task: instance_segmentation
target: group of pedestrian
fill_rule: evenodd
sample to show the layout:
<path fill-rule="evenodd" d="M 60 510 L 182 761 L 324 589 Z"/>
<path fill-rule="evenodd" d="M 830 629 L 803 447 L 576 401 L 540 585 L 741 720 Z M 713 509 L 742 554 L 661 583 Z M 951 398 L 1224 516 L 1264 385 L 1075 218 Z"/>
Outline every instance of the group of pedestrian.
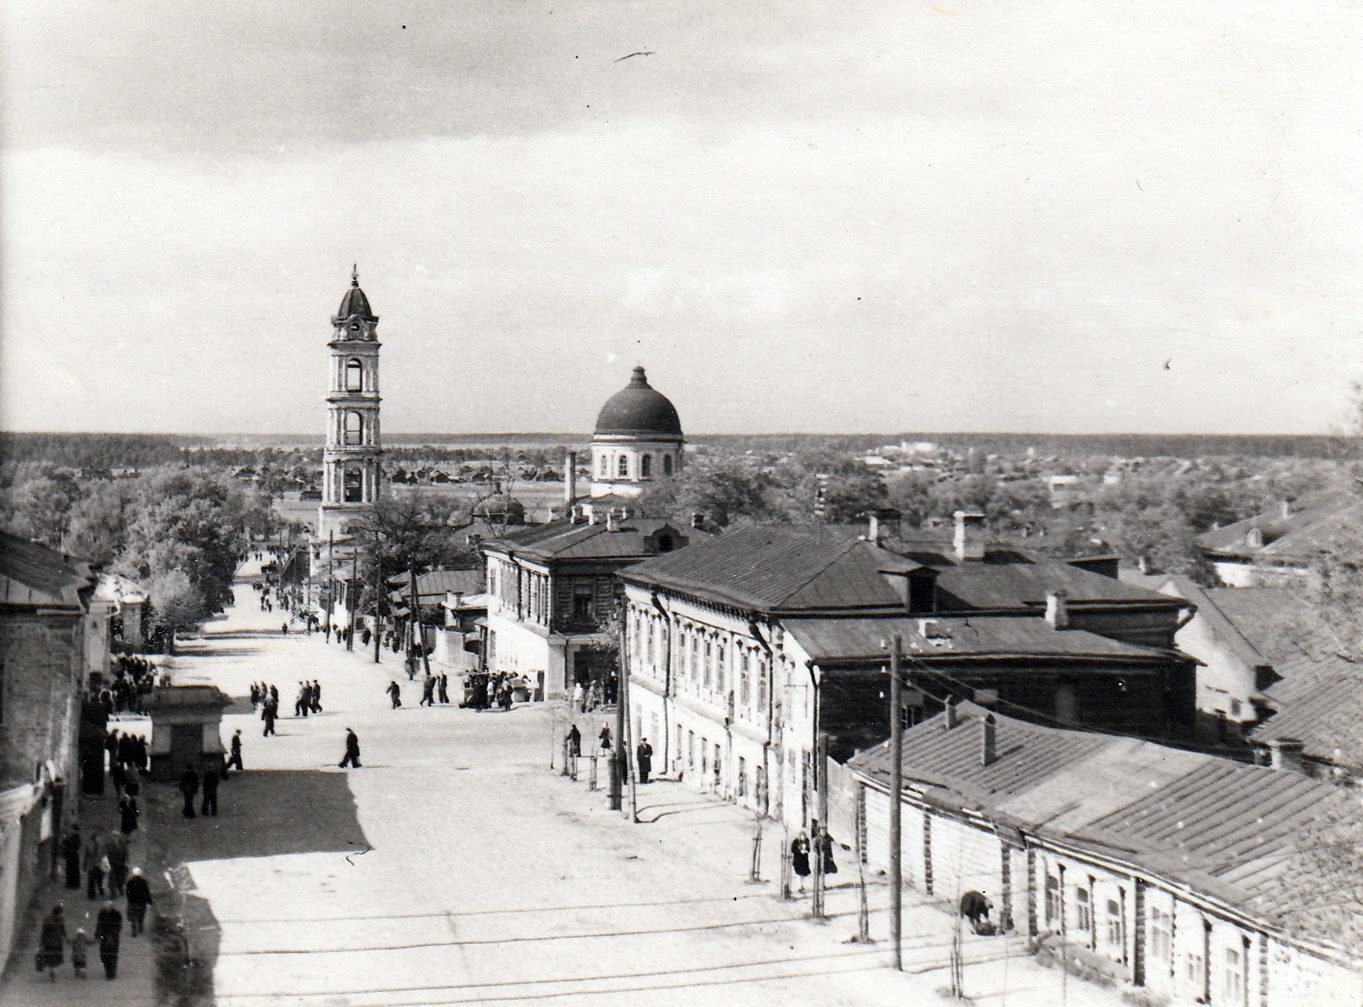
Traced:
<path fill-rule="evenodd" d="M 614 674 L 604 679 L 579 680 L 575 683 L 572 698 L 572 706 L 576 712 L 591 712 L 603 706 L 614 704 L 618 686 Z"/>
<path fill-rule="evenodd" d="M 205 765 L 201 774 L 191 766 L 187 766 L 181 775 L 178 786 L 183 798 L 182 816 L 187 819 L 196 817 L 195 798 L 202 787 L 202 796 L 199 813 L 205 816 L 218 816 L 218 788 L 223 775 L 221 767 L 213 765 Z"/>
<path fill-rule="evenodd" d="M 527 688 L 527 683 L 524 678 L 509 672 L 499 672 L 475 672 L 468 675 L 467 682 L 467 699 L 462 705 L 479 710 L 490 709 L 494 706 L 505 711 L 512 708 L 515 690 Z"/>
<path fill-rule="evenodd" d="M 822 829 L 817 822 L 812 822 L 813 840 L 810 834 L 802 830 L 792 840 L 790 846 L 790 855 L 792 870 L 799 879 L 800 891 L 804 891 L 805 879 L 811 875 L 811 855 L 822 860 L 822 872 L 825 876 L 837 873 L 838 868 L 833 855 L 833 839 L 826 829 Z M 816 859 L 813 864 L 818 865 L 820 861 Z"/>
<path fill-rule="evenodd" d="M 448 685 L 448 675 L 444 673 L 436 676 L 427 673 L 423 681 L 423 694 L 419 705 L 434 706 L 437 700 L 442 704 L 449 704 Z"/>
<path fill-rule="evenodd" d="M 114 900 L 115 896 L 122 897 L 126 903 L 131 936 L 136 937 L 145 932 L 145 916 L 153 901 L 150 886 L 141 869 L 135 866 L 117 891 L 111 891 L 96 917 L 92 941 L 84 927 L 78 927 L 69 936 L 64 904 L 58 902 L 42 921 L 35 961 L 36 972 L 47 972 L 51 981 L 57 980 L 56 971 L 65 961 L 68 951 L 74 976 L 83 979 L 88 960 L 87 951 L 91 943 L 96 944 L 106 980 L 114 980 L 117 976 L 123 917 Z"/>
<path fill-rule="evenodd" d="M 253 710 L 259 707 L 261 719 L 264 723 L 263 736 L 271 736 L 276 734 L 274 727 L 275 721 L 278 717 L 279 701 L 279 694 L 278 689 L 274 684 L 267 685 L 263 682 L 251 684 L 250 693 Z"/>
<path fill-rule="evenodd" d="M 318 680 L 306 681 L 299 681 L 299 688 L 295 705 L 295 717 L 306 717 L 310 714 L 320 714 L 323 710 L 320 702 L 321 688 Z"/>

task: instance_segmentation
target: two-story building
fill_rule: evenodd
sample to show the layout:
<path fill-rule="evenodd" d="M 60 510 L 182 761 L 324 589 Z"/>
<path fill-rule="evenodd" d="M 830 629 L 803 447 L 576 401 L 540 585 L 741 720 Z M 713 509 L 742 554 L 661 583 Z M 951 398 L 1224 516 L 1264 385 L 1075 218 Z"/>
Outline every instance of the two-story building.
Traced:
<path fill-rule="evenodd" d="M 579 514 L 572 519 L 531 527 L 479 546 L 486 559 L 487 627 L 485 662 L 487 670 L 516 673 L 538 683 L 549 697 L 571 692 L 575 685 L 607 680 L 617 672 L 617 631 L 622 586 L 616 575 L 619 570 L 653 556 L 669 553 L 687 546 L 698 530 L 681 531 L 670 520 L 629 516 L 617 508 L 591 520 Z"/>
<path fill-rule="evenodd" d="M 890 641 L 899 636 L 917 682 L 915 716 L 930 715 L 946 698 L 984 694 L 1017 714 L 1065 726 L 1098 728 L 1158 738 L 1191 736 L 1193 661 L 1173 648 L 1173 636 L 1187 603 L 1130 586 L 1081 565 L 983 549 L 973 537 L 973 516 L 959 515 L 954 543 L 935 552 L 931 543 L 879 540 L 850 529 L 824 526 L 750 526 L 625 570 L 631 708 L 636 735 L 649 737 L 663 766 L 700 786 L 796 825 L 809 819 L 814 802 L 816 738 L 827 733 L 831 757 L 840 760 L 886 736 L 888 712 L 885 671 Z"/>

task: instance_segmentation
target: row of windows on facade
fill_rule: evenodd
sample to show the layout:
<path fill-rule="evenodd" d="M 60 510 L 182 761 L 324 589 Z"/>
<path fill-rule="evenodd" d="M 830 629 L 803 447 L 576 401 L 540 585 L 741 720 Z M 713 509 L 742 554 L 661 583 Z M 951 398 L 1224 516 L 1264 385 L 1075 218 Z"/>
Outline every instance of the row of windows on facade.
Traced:
<path fill-rule="evenodd" d="M 544 626 L 549 626 L 551 607 L 551 581 L 547 575 L 523 570 L 520 581 L 520 597 L 517 596 L 517 580 L 514 568 L 504 563 L 489 563 L 489 580 L 491 592 L 507 608 L 519 608 L 526 619 Z M 593 618 L 595 595 L 600 586 L 596 578 L 577 578 L 572 583 L 571 619 L 579 621 Z"/>
<path fill-rule="evenodd" d="M 1084 885 L 1072 886 L 1075 923 L 1070 927 L 1063 895 L 1068 888 L 1057 875 L 1047 874 L 1045 884 L 1044 907 L 1046 927 L 1082 937 L 1089 949 L 1098 951 L 1100 940 L 1108 956 L 1126 965 L 1127 959 L 1126 922 L 1124 909 L 1119 899 L 1106 898 L 1101 924 L 1096 923 L 1092 878 Z M 1177 968 L 1174 945 L 1175 923 L 1173 914 L 1151 906 L 1149 910 L 1148 937 L 1145 948 L 1150 964 L 1161 963 L 1174 975 Z M 1242 947 L 1222 947 L 1222 1002 L 1242 1004 L 1245 991 L 1249 939 L 1241 935 Z M 1202 949 L 1190 948 L 1181 952 L 1183 981 L 1191 988 L 1200 993 L 1206 981 L 1206 962 Z"/>
<path fill-rule="evenodd" d="M 677 724 L 676 733 L 677 750 L 685 772 L 704 787 L 719 793 L 722 789 L 724 761 L 722 746 L 691 730 L 686 730 L 683 737 L 682 727 Z M 755 776 L 750 776 L 748 761 L 740 755 L 736 761 L 733 798 L 742 801 L 755 800 L 764 806 L 767 798 L 765 772 L 761 765 L 755 765 Z"/>
<path fill-rule="evenodd" d="M 676 644 L 678 655 L 678 683 L 722 696 L 726 689 L 726 682 L 735 681 L 731 670 L 736 667 L 736 701 L 741 709 L 760 713 L 766 708 L 770 668 L 764 652 L 743 642 L 744 638 L 736 634 L 729 634 L 692 624 L 684 623 L 677 627 Z M 662 617 L 651 616 L 637 609 L 631 609 L 631 634 L 632 652 L 641 656 L 647 666 L 656 667 L 664 658 L 668 644 L 666 624 Z"/>
<path fill-rule="evenodd" d="M 639 478 L 645 479 L 653 477 L 653 455 L 646 453 L 639 456 Z M 629 455 L 621 454 L 616 457 L 615 466 L 617 478 L 626 478 L 630 477 Z M 598 468 L 598 478 L 611 478 L 611 465 L 610 456 L 604 454 L 599 457 Z M 674 460 L 670 454 L 662 454 L 661 459 L 663 477 L 672 476 L 674 469 Z"/>

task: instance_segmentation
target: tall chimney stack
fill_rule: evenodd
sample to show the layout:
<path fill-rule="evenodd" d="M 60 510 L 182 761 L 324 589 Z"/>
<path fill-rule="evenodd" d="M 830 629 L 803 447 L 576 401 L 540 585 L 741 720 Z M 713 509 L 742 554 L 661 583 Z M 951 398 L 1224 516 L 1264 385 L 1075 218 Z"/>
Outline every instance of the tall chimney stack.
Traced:
<path fill-rule="evenodd" d="M 992 713 L 987 715 L 983 722 L 981 757 L 981 765 L 987 767 L 997 761 L 996 720 Z"/>
<path fill-rule="evenodd" d="M 576 497 L 576 481 L 577 453 L 573 451 L 568 451 L 565 458 L 564 495 L 564 502 L 570 506 Z"/>
<path fill-rule="evenodd" d="M 1270 765 L 1273 769 L 1299 772 L 1305 772 L 1303 754 L 1305 745 L 1301 740 L 1293 738 L 1277 738 L 1268 740 L 1266 744 L 1270 752 Z"/>
<path fill-rule="evenodd" d="M 1291 496 L 1283 498 L 1280 505 L 1281 519 L 1286 520 L 1292 516 L 1294 512 L 1294 505 L 1295 499 Z"/>
<path fill-rule="evenodd" d="M 945 726 L 948 730 L 952 729 L 957 725 L 958 719 L 958 713 L 955 698 L 948 698 L 945 704 L 944 710 L 945 714 Z"/>
<path fill-rule="evenodd" d="M 1066 629 L 1069 625 L 1070 619 L 1067 604 L 1067 593 L 1062 590 L 1047 591 L 1046 597 L 1045 620 L 1053 629 Z"/>
<path fill-rule="evenodd" d="M 955 524 L 954 547 L 956 558 L 961 562 L 982 560 L 984 556 L 984 527 L 985 517 L 982 513 L 957 510 L 954 515 Z"/>

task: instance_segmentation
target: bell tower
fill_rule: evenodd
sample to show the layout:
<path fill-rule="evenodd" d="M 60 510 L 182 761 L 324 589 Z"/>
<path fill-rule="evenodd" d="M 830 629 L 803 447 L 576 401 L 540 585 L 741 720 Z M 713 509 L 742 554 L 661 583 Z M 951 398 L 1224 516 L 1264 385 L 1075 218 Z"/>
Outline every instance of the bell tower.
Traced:
<path fill-rule="evenodd" d="M 379 420 L 380 399 L 378 378 L 379 344 L 376 331 L 378 320 L 358 282 L 358 268 L 354 268 L 351 283 L 332 322 L 330 385 L 327 397 L 328 421 L 323 459 L 322 503 L 319 510 L 318 539 L 344 534 L 356 518 L 372 508 L 380 493 L 382 453 Z"/>

